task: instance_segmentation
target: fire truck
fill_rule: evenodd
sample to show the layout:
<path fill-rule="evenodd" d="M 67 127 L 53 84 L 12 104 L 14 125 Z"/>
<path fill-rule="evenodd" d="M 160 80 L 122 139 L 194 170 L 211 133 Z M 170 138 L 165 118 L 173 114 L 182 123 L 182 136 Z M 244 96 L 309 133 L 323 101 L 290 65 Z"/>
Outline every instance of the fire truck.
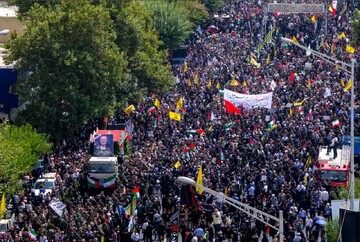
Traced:
<path fill-rule="evenodd" d="M 331 149 L 328 154 L 328 148 L 325 146 L 320 147 L 318 159 L 319 169 L 319 177 L 321 180 L 325 180 L 329 181 L 332 186 L 346 186 L 348 185 L 350 169 L 350 146 L 345 145 L 337 149 L 337 155 L 336 159 L 332 159 L 334 158 L 333 149 Z"/>

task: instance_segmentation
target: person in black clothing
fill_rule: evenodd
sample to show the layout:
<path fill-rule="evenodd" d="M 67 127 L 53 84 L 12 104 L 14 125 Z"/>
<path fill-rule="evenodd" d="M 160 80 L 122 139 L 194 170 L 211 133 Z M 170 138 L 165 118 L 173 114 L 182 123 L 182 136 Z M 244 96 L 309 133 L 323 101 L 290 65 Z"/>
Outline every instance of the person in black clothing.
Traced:
<path fill-rule="evenodd" d="M 145 230 L 144 234 L 144 238 L 145 242 L 152 242 L 152 233 L 154 228 L 152 224 L 150 223 L 149 223 Z"/>

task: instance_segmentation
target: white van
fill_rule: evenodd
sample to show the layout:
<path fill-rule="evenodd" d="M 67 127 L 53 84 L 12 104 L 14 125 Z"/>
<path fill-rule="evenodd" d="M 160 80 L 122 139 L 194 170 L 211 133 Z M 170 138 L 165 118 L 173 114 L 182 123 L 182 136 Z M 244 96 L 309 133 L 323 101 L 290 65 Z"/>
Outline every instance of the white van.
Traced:
<path fill-rule="evenodd" d="M 11 218 L 7 219 L 4 219 L 0 220 L 0 234 L 5 233 L 14 225 L 15 219 L 15 214 L 12 214 Z"/>

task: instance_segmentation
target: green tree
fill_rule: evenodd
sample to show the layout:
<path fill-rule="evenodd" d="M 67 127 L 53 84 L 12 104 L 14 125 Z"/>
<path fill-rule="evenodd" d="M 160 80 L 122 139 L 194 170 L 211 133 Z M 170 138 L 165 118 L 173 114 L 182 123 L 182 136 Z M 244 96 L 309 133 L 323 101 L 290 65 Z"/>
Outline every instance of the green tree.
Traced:
<path fill-rule="evenodd" d="M 180 8 L 183 10 L 191 24 L 191 27 L 194 28 L 199 25 L 203 23 L 209 16 L 206 6 L 197 0 L 167 0 L 168 2 L 172 2 L 178 4 L 179 4 Z"/>
<path fill-rule="evenodd" d="M 114 21 L 114 28 L 117 33 L 116 43 L 125 54 L 126 58 L 128 61 L 128 68 L 133 82 L 137 83 L 137 89 L 132 92 L 132 99 L 135 99 L 146 91 L 155 92 L 166 92 L 170 86 L 174 83 L 174 79 L 170 70 L 170 67 L 166 65 L 167 51 L 158 49 L 161 42 L 154 30 L 153 23 L 150 10 L 146 9 L 144 5 L 141 1 L 133 2 L 120 2 L 112 6 L 112 14 Z"/>
<path fill-rule="evenodd" d="M 360 46 L 360 11 L 357 9 L 355 9 L 354 14 L 352 18 L 352 22 L 351 22 L 353 30 L 353 39 L 352 41 L 355 47 L 356 47 Z"/>
<path fill-rule="evenodd" d="M 4 123 L 0 125 L 0 194 L 4 193 L 7 195 L 13 194 L 17 190 L 21 189 L 22 181 L 23 176 L 29 173 L 34 168 L 38 161 L 39 157 L 49 151 L 50 151 L 52 144 L 48 142 L 48 136 L 37 132 L 31 125 L 17 126 Z"/>
<path fill-rule="evenodd" d="M 327 220 L 327 223 L 325 228 L 326 236 L 326 241 L 333 242 L 334 242 L 338 241 L 339 237 L 339 232 L 340 234 L 339 227 L 339 219 L 336 219 L 332 220 Z"/>
<path fill-rule="evenodd" d="M 201 0 L 201 2 L 205 5 L 209 12 L 209 13 L 213 14 L 219 12 L 222 8 L 224 5 L 224 4 L 223 0 Z"/>
<path fill-rule="evenodd" d="M 128 95 L 134 88 L 126 71 L 127 63 L 123 54 L 115 43 L 116 37 L 109 10 L 104 3 L 93 5 L 90 0 L 64 1 L 50 8 L 35 4 L 27 14 L 28 18 L 24 19 L 26 27 L 25 32 L 19 36 L 13 35 L 6 46 L 11 51 L 7 61 L 16 61 L 15 67 L 19 70 L 20 75 L 17 91 L 22 102 L 27 104 L 25 109 L 19 113 L 16 123 L 29 123 L 42 132 L 50 133 L 53 138 L 60 138 L 69 136 L 89 119 L 111 113 L 119 100 L 126 100 Z"/>
<path fill-rule="evenodd" d="M 154 26 L 158 34 L 160 39 L 164 43 L 160 48 L 167 49 L 172 49 L 179 46 L 191 33 L 191 24 L 186 13 L 182 9 L 177 2 L 170 2 L 158 0 L 159 1 L 146 1 L 146 7 L 153 11 Z"/>
<path fill-rule="evenodd" d="M 13 6 L 17 6 L 18 8 L 18 13 L 21 18 L 25 17 L 35 3 L 43 6 L 47 6 L 48 7 L 58 3 L 61 0 L 49 0 L 33 1 L 15 0 L 8 0 L 8 4 Z"/>
<path fill-rule="evenodd" d="M 335 195 L 336 195 L 336 198 L 340 200 L 342 199 L 346 200 L 350 198 L 350 192 L 349 188 L 351 187 L 347 186 L 349 187 L 339 187 Z M 354 183 L 355 185 L 354 190 L 355 194 L 355 198 L 359 198 L 360 196 L 360 179 L 356 178 Z"/>

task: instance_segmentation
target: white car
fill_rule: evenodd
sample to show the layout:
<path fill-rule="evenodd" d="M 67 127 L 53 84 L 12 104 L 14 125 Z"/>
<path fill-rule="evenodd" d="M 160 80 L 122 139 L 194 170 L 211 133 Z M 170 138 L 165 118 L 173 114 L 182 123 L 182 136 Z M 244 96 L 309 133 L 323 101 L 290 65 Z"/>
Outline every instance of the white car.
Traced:
<path fill-rule="evenodd" d="M 57 186 L 57 182 L 55 178 L 40 178 L 38 179 L 37 179 L 32 190 L 31 191 L 35 194 L 33 195 L 38 196 L 42 193 L 44 195 L 48 193 L 48 192 L 52 193 L 52 192 L 55 188 Z"/>

